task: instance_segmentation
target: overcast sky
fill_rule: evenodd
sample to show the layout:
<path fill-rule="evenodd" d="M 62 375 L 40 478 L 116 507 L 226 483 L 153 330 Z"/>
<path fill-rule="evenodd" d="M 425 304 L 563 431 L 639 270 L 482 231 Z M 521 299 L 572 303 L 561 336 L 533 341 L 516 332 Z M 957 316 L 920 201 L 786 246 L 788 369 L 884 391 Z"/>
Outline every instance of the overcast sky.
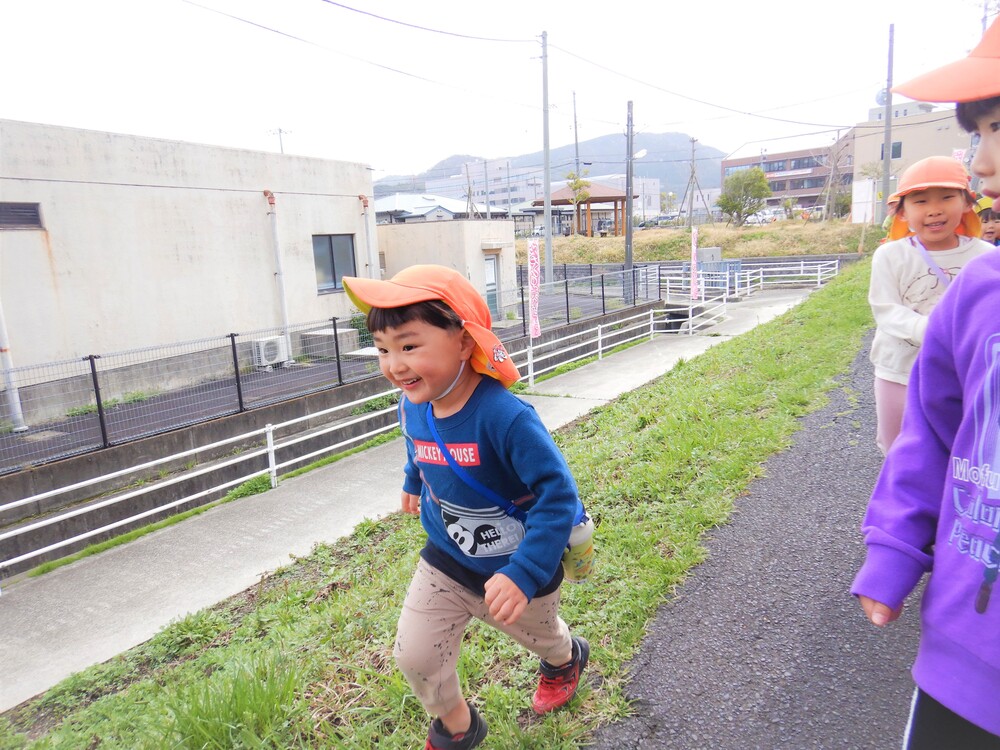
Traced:
<path fill-rule="evenodd" d="M 574 143 L 574 91 L 578 140 L 625 132 L 628 101 L 632 100 L 636 132 L 681 132 L 728 153 L 762 140 L 814 132 L 819 143 L 866 117 L 887 77 L 889 25 L 894 24 L 894 79 L 895 84 L 967 54 L 981 36 L 984 0 L 840 0 L 834 3 L 774 0 L 764 3 L 745 0 L 596 2 L 431 0 L 420 4 L 398 0 L 59 0 L 0 0 L 1 118 L 245 148 L 363 162 L 373 167 L 373 178 L 424 171 L 454 153 L 497 159 L 543 149 L 541 33 L 547 32 L 551 147 Z"/>

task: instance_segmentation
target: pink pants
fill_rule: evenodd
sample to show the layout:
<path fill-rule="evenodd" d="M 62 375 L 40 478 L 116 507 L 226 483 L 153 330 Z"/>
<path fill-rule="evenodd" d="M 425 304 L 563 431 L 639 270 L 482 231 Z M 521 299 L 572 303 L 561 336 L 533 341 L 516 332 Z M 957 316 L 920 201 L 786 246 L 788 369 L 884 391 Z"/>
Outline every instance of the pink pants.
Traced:
<path fill-rule="evenodd" d="M 446 714 L 464 701 L 456 668 L 464 632 L 471 618 L 475 617 L 511 636 L 516 641 L 549 663 L 562 664 L 572 659 L 572 643 L 568 627 L 558 615 L 560 591 L 532 600 L 523 614 L 514 625 L 502 625 L 491 617 L 483 597 L 469 590 L 420 559 L 404 601 L 398 624 L 394 653 L 398 665 L 406 677 L 414 693 L 431 716 Z"/>
<path fill-rule="evenodd" d="M 883 455 L 887 453 L 900 431 L 906 399 L 907 389 L 906 385 L 886 380 L 876 377 L 874 381 L 874 388 L 877 422 L 877 429 L 876 442 Z"/>

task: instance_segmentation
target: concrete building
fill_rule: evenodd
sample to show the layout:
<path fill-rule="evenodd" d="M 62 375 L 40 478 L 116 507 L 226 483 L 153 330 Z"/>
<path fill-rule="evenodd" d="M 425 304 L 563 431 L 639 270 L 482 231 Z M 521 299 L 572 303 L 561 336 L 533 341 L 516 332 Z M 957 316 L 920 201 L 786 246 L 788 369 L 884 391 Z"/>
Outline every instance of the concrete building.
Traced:
<path fill-rule="evenodd" d="M 367 199 L 372 193 L 371 171 L 363 164 L 250 151 L 5 120 L 0 120 L 0 309 L 5 319 L 14 367 L 213 336 L 348 315 L 352 307 L 340 284 L 343 275 L 379 276 L 375 217 Z"/>
<path fill-rule="evenodd" d="M 954 108 L 938 108 L 931 104 L 912 102 L 903 102 L 892 106 L 889 194 L 894 191 L 899 174 L 916 161 L 934 155 L 950 155 L 966 163 L 972 137 L 963 131 L 954 118 Z M 884 107 L 870 109 L 867 121 L 856 125 L 852 132 L 852 148 L 855 166 L 852 190 L 852 218 L 856 223 L 873 221 L 881 215 L 880 210 L 887 196 L 882 195 L 882 176 L 885 133 Z"/>
<path fill-rule="evenodd" d="M 390 224 L 379 224 L 377 230 L 385 277 L 389 278 L 409 265 L 432 262 L 450 267 L 466 276 L 485 297 L 496 322 L 502 322 L 505 308 L 512 308 L 518 303 L 513 221 L 505 219 L 483 220 L 456 220 Z"/>
<path fill-rule="evenodd" d="M 850 133 L 836 140 L 822 136 L 806 136 L 795 139 L 785 139 L 744 147 L 722 161 L 722 181 L 739 170 L 760 167 L 767 177 L 773 195 L 766 201 L 769 208 L 781 208 L 790 200 L 794 206 L 805 209 L 827 204 L 831 194 L 849 190 L 853 180 L 853 159 L 850 152 Z"/>

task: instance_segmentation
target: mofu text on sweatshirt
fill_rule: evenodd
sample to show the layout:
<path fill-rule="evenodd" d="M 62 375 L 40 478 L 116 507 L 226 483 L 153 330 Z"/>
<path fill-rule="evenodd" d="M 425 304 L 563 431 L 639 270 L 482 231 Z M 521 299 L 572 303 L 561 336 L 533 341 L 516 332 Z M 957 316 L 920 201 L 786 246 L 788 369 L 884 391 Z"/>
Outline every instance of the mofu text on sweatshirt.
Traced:
<path fill-rule="evenodd" d="M 968 555 L 990 568 L 996 568 L 1000 562 L 997 546 L 1000 541 L 1000 509 L 995 492 L 1000 486 L 1000 474 L 994 472 L 989 465 L 979 466 L 970 463 L 968 459 L 953 457 L 953 479 L 975 486 L 971 493 L 961 486 L 956 486 L 953 491 L 953 507 L 956 514 L 949 537 L 949 542 L 962 554 Z"/>

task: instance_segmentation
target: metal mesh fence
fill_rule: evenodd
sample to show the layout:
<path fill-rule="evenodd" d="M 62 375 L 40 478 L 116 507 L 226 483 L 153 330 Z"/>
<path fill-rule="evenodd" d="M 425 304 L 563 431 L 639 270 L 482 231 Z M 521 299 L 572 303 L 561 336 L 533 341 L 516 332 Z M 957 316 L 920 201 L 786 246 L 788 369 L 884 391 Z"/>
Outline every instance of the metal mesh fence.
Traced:
<path fill-rule="evenodd" d="M 350 316 L 221 336 L 86 357 L 5 371 L 0 403 L 0 474 L 133 440 L 379 375 L 378 357 L 361 312 Z M 541 285 L 537 316 L 544 331 L 660 298 L 655 268 L 637 267 L 626 273 L 617 266 L 561 266 L 561 279 Z M 527 290 L 521 287 L 501 291 L 502 307 L 495 313 L 495 331 L 505 341 L 529 334 Z"/>

